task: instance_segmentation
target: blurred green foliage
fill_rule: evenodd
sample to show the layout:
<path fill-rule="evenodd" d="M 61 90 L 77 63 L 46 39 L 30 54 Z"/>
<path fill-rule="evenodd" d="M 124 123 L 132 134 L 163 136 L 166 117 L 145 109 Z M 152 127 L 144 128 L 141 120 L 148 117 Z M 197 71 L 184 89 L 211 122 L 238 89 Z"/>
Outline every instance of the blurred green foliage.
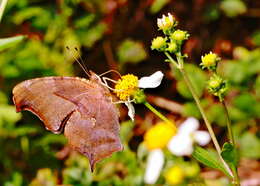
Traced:
<path fill-rule="evenodd" d="M 123 64 L 128 62 L 135 63 L 141 62 L 143 60 L 147 58 L 147 54 L 144 48 L 144 47 L 141 42 L 133 41 L 128 39 L 128 40 L 123 41 L 118 48 L 117 53 L 120 64 L 123 65 Z"/>
<path fill-rule="evenodd" d="M 151 27 L 151 23 L 156 26 L 156 18 L 150 15 L 161 16 L 164 10 L 174 7 L 169 0 L 158 0 L 150 1 L 139 6 L 126 0 L 113 1 L 99 0 L 71 0 L 55 1 L 33 0 L 9 0 L 1 23 L 0 56 L 0 157 L 0 184 L 6 186 L 35 185 L 45 185 L 49 186 L 58 184 L 71 185 L 144 185 L 143 179 L 148 151 L 141 142 L 140 133 L 136 133 L 135 126 L 131 121 L 121 122 L 121 136 L 124 146 L 124 151 L 117 153 L 98 164 L 94 173 L 90 172 L 87 158 L 75 152 L 66 152 L 63 158 L 56 155 L 66 150 L 66 140 L 63 135 L 56 135 L 46 131 L 40 120 L 28 112 L 16 113 L 11 98 L 11 92 L 13 87 L 22 80 L 39 77 L 56 75 L 65 76 L 75 75 L 73 63 L 78 56 L 73 47 L 83 49 L 81 54 L 92 52 L 96 55 L 90 59 L 97 62 L 99 66 L 104 66 L 106 59 L 98 60 L 97 56 L 104 54 L 98 43 L 108 39 L 107 33 L 113 32 L 117 37 L 110 37 L 117 42 L 116 46 L 111 45 L 118 60 L 118 66 L 125 70 L 128 62 L 139 70 L 147 69 L 154 71 L 160 70 L 157 63 L 164 60 L 154 58 L 147 49 L 151 38 L 150 33 L 140 32 L 142 24 L 138 21 L 146 15 L 150 20 L 143 25 L 155 30 L 155 26 Z M 259 134 L 250 129 L 256 127 L 259 121 L 260 103 L 260 48 L 249 50 L 243 47 L 236 47 L 234 51 L 234 59 L 222 61 L 219 70 L 230 83 L 230 91 L 228 95 L 228 102 L 229 110 L 236 134 L 239 140 L 240 154 L 243 158 L 260 159 L 259 145 L 260 146 Z M 226 122 L 223 113 L 223 108 L 211 97 L 206 93 L 205 88 L 208 74 L 200 69 L 197 64 L 187 64 L 186 69 L 201 99 L 211 121 L 218 127 L 222 129 Z M 226 0 L 219 2 L 207 4 L 202 14 L 207 23 L 217 21 L 221 15 L 220 9 L 228 16 L 235 17 L 246 12 L 247 8 L 242 0 Z M 177 81 L 176 90 L 183 108 L 182 117 L 194 116 L 200 118 L 200 114 L 192 99 L 191 95 L 177 71 L 174 77 Z M 187 177 L 185 185 L 198 176 L 200 169 L 197 162 L 187 161 L 182 158 L 173 157 L 170 153 L 166 151 L 166 168 L 176 164 L 181 165 L 186 172 Z M 252 42 L 259 47 L 259 31 L 252 30 Z M 162 174 L 158 183 L 166 185 Z M 130 29 L 132 25 L 138 25 L 138 29 L 133 29 L 132 34 Z M 129 15 L 126 19 L 122 14 L 129 11 Z M 183 10 L 183 6 L 177 6 L 176 11 Z M 151 61 L 156 61 L 157 65 L 155 69 Z M 142 131 L 147 128 L 144 121 Z M 115 11 L 115 3 L 120 10 Z M 190 12 L 189 5 L 186 1 L 188 12 Z M 149 11 L 140 10 L 143 6 Z M 71 50 L 67 51 L 66 46 L 70 46 Z M 147 59 L 151 65 L 146 64 Z M 163 69 L 163 64 L 159 67 Z M 117 17 L 113 18 L 114 13 Z M 122 28 L 121 32 L 118 28 Z"/>

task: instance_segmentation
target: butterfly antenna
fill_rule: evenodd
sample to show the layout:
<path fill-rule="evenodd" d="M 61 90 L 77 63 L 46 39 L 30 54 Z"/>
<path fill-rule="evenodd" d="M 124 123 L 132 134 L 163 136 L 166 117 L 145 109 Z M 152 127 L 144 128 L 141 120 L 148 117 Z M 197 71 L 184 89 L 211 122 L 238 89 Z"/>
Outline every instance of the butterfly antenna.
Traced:
<path fill-rule="evenodd" d="M 117 71 L 112 69 L 110 70 L 109 70 L 99 75 L 100 77 L 112 72 L 116 73 L 121 79 L 121 74 Z"/>
<path fill-rule="evenodd" d="M 87 67 L 83 61 L 81 57 L 77 48 L 75 46 L 75 52 L 76 50 L 78 55 L 77 57 L 74 55 L 75 54 L 72 55 L 74 60 L 76 61 L 87 75 L 89 78 L 91 76 Z M 66 49 L 70 51 L 71 51 L 69 47 L 67 46 L 66 45 Z M 76 58 L 79 57 L 80 59 L 79 61 L 78 58 Z"/>

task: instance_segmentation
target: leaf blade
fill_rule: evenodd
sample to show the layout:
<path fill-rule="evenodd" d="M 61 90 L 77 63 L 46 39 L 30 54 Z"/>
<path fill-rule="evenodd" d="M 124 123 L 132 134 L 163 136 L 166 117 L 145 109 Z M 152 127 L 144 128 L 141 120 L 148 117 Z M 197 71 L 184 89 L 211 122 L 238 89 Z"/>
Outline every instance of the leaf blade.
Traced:
<path fill-rule="evenodd" d="M 232 176 L 226 171 L 226 170 L 222 164 L 217 158 L 212 155 L 206 150 L 198 146 L 195 146 L 194 150 L 192 154 L 193 157 L 200 162 L 205 165 L 212 168 L 217 169 L 221 171 L 226 175 L 230 177 Z"/>

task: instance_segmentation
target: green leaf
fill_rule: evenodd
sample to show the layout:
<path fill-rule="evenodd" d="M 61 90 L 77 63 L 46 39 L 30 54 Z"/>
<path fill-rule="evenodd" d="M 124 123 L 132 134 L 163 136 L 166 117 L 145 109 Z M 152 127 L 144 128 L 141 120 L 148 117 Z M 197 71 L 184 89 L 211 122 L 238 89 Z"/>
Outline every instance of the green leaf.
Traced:
<path fill-rule="evenodd" d="M 240 148 L 241 156 L 244 157 L 248 158 L 259 159 L 260 157 L 260 139 L 256 136 L 253 134 L 249 132 L 247 132 L 243 134 L 240 139 Z"/>
<path fill-rule="evenodd" d="M 30 8 L 25 8 L 17 12 L 12 18 L 14 23 L 18 25 L 19 24 L 20 24 L 26 20 L 31 19 L 33 17 L 37 16 L 41 17 L 45 11 L 43 8 L 37 7 L 28 7 Z"/>
<path fill-rule="evenodd" d="M 225 1 L 221 1 L 220 6 L 220 7 L 228 17 L 234 17 L 244 13 L 247 11 L 247 8 L 244 2 L 240 0 L 223 0 Z"/>
<path fill-rule="evenodd" d="M 192 154 L 193 157 L 200 162 L 209 167 L 220 170 L 228 176 L 230 176 L 230 175 L 225 169 L 223 165 L 217 157 L 210 153 L 206 150 L 198 146 L 195 146 L 195 148 Z"/>
<path fill-rule="evenodd" d="M 12 124 L 16 122 L 21 119 L 21 113 L 16 113 L 15 107 L 10 105 L 2 105 L 1 103 L 0 108 L 0 126 L 3 123 L 8 123 Z"/>
<path fill-rule="evenodd" d="M 255 111 L 255 106 L 257 102 L 253 96 L 254 95 L 252 95 L 248 93 L 243 93 L 241 94 L 234 99 L 234 106 L 241 110 L 242 111 L 243 111 L 249 115 L 252 116 L 250 115 L 256 114 L 254 113 L 258 111 Z"/>
<path fill-rule="evenodd" d="M 255 45 L 260 46 L 260 31 L 257 31 L 253 34 L 252 39 Z"/>
<path fill-rule="evenodd" d="M 135 41 L 128 39 L 124 41 L 123 41 L 119 47 L 118 46 L 117 54 L 120 63 L 128 63 L 126 62 L 136 63 L 140 62 L 145 59 L 146 59 L 147 55 L 147 54 L 142 43 L 140 42 Z"/>
<path fill-rule="evenodd" d="M 121 123 L 120 132 L 120 137 L 122 142 L 127 144 L 130 139 L 133 135 L 133 129 L 134 125 L 132 121 L 128 120 L 130 121 L 126 121 Z"/>
<path fill-rule="evenodd" d="M 206 111 L 209 121 L 212 122 L 216 123 L 220 126 L 226 126 L 226 118 L 224 116 L 224 108 L 219 104 L 215 104 L 217 103 L 213 104 L 206 110 Z"/>
<path fill-rule="evenodd" d="M 83 45 L 87 47 L 92 47 L 96 41 L 98 41 L 103 35 L 107 29 L 107 25 L 103 23 L 100 23 L 93 27 L 92 27 L 86 31 L 82 30 L 79 30 L 78 33 L 79 42 L 80 40 L 82 44 Z"/>
<path fill-rule="evenodd" d="M 200 117 L 201 119 L 201 115 L 199 110 L 194 102 L 188 102 L 184 104 L 183 107 L 183 113 L 182 111 L 183 116 L 188 117 L 188 116 L 192 116 L 199 119 Z"/>
<path fill-rule="evenodd" d="M 229 143 L 226 142 L 223 146 L 222 149 L 221 155 L 223 158 L 230 166 L 233 170 L 236 168 L 239 161 L 239 158 L 238 153 L 233 144 Z"/>
<path fill-rule="evenodd" d="M 2 51 L 8 48 L 10 48 L 16 45 L 24 39 L 27 37 L 25 36 L 20 35 L 22 36 L 17 36 L 5 38 L 0 39 L 0 51 Z"/>
<path fill-rule="evenodd" d="M 150 12 L 153 14 L 155 14 L 159 12 L 164 6 L 170 2 L 169 0 L 154 0 L 150 8 Z"/>
<path fill-rule="evenodd" d="M 77 29 L 80 28 L 87 29 L 85 28 L 89 27 L 89 25 L 93 22 L 95 18 L 95 14 L 89 14 L 89 15 L 82 17 L 75 21 L 75 26 Z"/>

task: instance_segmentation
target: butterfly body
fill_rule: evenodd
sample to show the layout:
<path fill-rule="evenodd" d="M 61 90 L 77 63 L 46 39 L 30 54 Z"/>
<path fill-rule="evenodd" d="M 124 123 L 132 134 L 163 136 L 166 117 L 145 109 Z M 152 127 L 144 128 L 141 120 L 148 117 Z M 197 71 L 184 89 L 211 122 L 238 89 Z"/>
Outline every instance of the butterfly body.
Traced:
<path fill-rule="evenodd" d="M 102 84 L 100 78 L 94 73 L 92 72 L 89 80 L 83 78 L 73 77 L 52 77 L 38 78 L 24 81 L 14 87 L 13 92 L 13 100 L 16 106 L 17 111 L 28 110 L 32 112 L 42 120 L 47 130 L 49 130 L 57 134 L 63 131 L 68 140 L 69 145 L 76 150 L 87 156 L 90 162 L 92 170 L 95 164 L 95 163 L 117 151 L 119 151 L 123 149 L 119 136 L 119 114 L 117 109 L 112 102 L 112 96 L 107 88 Z"/>

